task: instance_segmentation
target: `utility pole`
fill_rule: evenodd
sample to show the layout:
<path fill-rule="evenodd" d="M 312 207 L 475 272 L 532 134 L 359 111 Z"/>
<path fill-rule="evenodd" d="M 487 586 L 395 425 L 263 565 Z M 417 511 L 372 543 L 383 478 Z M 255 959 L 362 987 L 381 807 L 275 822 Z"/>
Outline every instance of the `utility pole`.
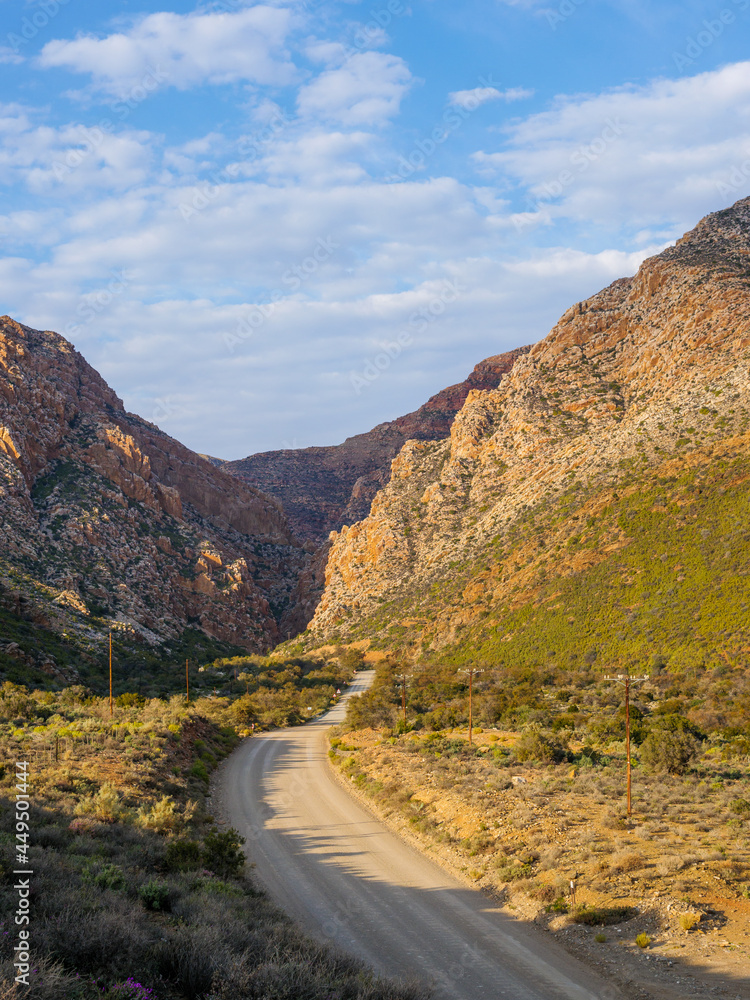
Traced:
<path fill-rule="evenodd" d="M 403 673 L 395 675 L 396 683 L 401 686 L 402 704 L 403 719 L 404 729 L 406 729 L 406 687 L 407 675 Z"/>
<path fill-rule="evenodd" d="M 109 637 L 109 701 L 110 717 L 113 717 L 113 693 L 112 670 L 112 634 L 110 630 Z"/>
<path fill-rule="evenodd" d="M 473 679 L 476 674 L 484 673 L 484 669 L 471 667 L 472 668 L 461 668 L 458 672 L 467 674 L 469 679 L 469 737 L 468 741 L 471 746 L 472 742 L 473 718 Z"/>
<path fill-rule="evenodd" d="M 189 704 L 189 658 L 186 658 L 186 703 Z"/>
<path fill-rule="evenodd" d="M 632 797 L 631 793 L 632 781 L 630 719 L 630 697 L 631 685 L 651 679 L 646 675 L 635 677 L 630 677 L 629 670 L 624 674 L 619 674 L 615 676 L 606 676 L 605 680 L 610 680 L 624 685 L 625 691 L 625 714 L 626 736 L 627 780 L 627 815 L 630 819 L 632 812 Z"/>

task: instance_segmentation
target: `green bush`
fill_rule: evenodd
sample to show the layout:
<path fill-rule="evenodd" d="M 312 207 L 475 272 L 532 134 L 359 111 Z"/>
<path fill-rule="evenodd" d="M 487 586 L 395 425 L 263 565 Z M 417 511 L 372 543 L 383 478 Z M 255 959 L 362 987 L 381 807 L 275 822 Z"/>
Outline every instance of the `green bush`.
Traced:
<path fill-rule="evenodd" d="M 126 884 L 126 880 L 122 868 L 116 864 L 106 864 L 96 874 L 84 873 L 84 881 L 89 881 L 100 888 L 118 890 L 125 888 Z"/>
<path fill-rule="evenodd" d="M 246 860 L 241 846 L 245 841 L 235 829 L 224 831 L 213 830 L 205 837 L 202 858 L 206 868 L 222 878 L 236 878 L 241 875 Z"/>
<path fill-rule="evenodd" d="M 574 911 L 573 918 L 574 922 L 589 926 L 606 926 L 624 922 L 635 916 L 637 912 L 633 907 L 623 906 L 590 908 L 586 906 L 581 906 Z"/>
<path fill-rule="evenodd" d="M 202 761 L 199 760 L 194 763 L 190 769 L 190 775 L 206 782 L 209 780 L 209 775 L 205 765 Z"/>
<path fill-rule="evenodd" d="M 139 892 L 139 898 L 147 910 L 166 912 L 171 909 L 170 900 L 170 891 L 169 886 L 165 883 L 155 879 L 152 879 L 140 887 Z"/>
<path fill-rule="evenodd" d="M 692 761 L 696 758 L 699 748 L 699 742 L 693 733 L 682 730 L 655 729 L 650 733 L 641 746 L 641 760 L 653 770 L 676 775 L 684 774 Z"/>
<path fill-rule="evenodd" d="M 200 844 L 196 841 L 185 839 L 179 839 L 171 842 L 167 847 L 165 855 L 166 868 L 171 871 L 185 872 L 199 868 L 202 858 L 202 852 Z"/>
<path fill-rule="evenodd" d="M 523 762 L 532 760 L 544 763 L 552 763 L 559 762 L 565 759 L 567 755 L 566 751 L 559 741 L 552 736 L 536 728 L 530 728 L 521 737 L 513 748 L 513 754 L 518 761 Z"/>

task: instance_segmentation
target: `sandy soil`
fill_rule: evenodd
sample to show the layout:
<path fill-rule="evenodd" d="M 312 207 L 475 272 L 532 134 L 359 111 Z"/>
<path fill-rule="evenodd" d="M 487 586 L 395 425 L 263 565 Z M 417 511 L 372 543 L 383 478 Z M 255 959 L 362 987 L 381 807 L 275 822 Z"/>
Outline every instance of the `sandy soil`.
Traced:
<path fill-rule="evenodd" d="M 496 781 L 497 768 L 480 760 L 470 768 L 440 765 L 406 746 L 407 737 L 395 743 L 384 740 L 378 731 L 343 733 L 333 768 L 385 822 L 457 876 L 502 901 L 506 913 L 543 925 L 570 951 L 613 979 L 633 998 L 724 997 L 750 999 L 750 898 L 746 895 L 748 850 L 741 830 L 731 851 L 715 849 L 727 840 L 698 819 L 692 824 L 644 823 L 636 808 L 629 827 L 612 821 L 613 810 L 585 793 L 577 795 L 574 768 L 568 773 L 572 791 L 548 795 L 549 770 L 518 766 Z M 574 922 L 570 914 L 547 912 L 548 900 L 564 896 L 564 904 L 572 909 L 569 881 L 575 880 L 575 904 L 591 907 L 633 906 L 638 915 L 618 925 L 591 928 Z M 514 740 L 514 734 L 482 731 L 473 740 L 489 750 Z M 528 878 L 504 878 L 526 862 L 530 862 Z M 644 949 L 634 939 L 643 932 L 652 939 Z M 453 731 L 450 739 L 467 739 L 466 732 Z"/>

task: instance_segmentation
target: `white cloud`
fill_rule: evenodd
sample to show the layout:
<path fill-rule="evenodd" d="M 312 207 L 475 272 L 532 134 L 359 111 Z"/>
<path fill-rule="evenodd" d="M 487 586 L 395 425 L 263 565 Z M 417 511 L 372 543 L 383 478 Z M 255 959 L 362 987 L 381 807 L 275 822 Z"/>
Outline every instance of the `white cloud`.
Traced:
<path fill-rule="evenodd" d="M 0 46 L 0 64 L 18 65 L 24 62 L 24 58 L 14 49 L 8 46 Z"/>
<path fill-rule="evenodd" d="M 280 138 L 268 147 L 266 155 L 251 167 L 253 173 L 262 171 L 272 178 L 303 178 L 307 184 L 319 184 L 328 188 L 333 184 L 352 184 L 367 179 L 367 172 L 362 161 L 367 160 L 374 145 L 374 139 L 370 133 L 359 131 L 344 133 L 339 131 L 331 132 L 321 130 L 309 132 L 290 140 Z"/>
<path fill-rule="evenodd" d="M 336 442 L 344 435 L 413 409 L 435 391 L 465 375 L 479 358 L 542 336 L 574 298 L 583 298 L 632 267 L 632 258 L 617 252 L 590 255 L 564 250 L 531 252 L 518 261 L 511 245 L 500 260 L 498 234 L 486 212 L 490 201 L 448 177 L 430 181 L 388 185 L 367 181 L 314 187 L 306 180 L 272 186 L 248 180 L 219 185 L 205 207 L 185 224 L 176 207 L 195 191 L 151 184 L 70 212 L 46 263 L 16 258 L 0 265 L 0 293 L 11 315 L 67 335 L 135 410 L 198 450 L 234 457 L 308 436 L 297 444 Z M 354 157 L 356 142 L 369 143 L 367 134 L 322 133 L 300 139 L 301 146 L 277 150 L 286 159 L 320 156 L 322 178 L 326 161 Z M 385 374 L 358 396 L 349 377 L 403 331 L 412 339 Z M 261 324 L 230 353 L 223 338 L 277 290 L 281 298 Z M 427 324 L 411 320 L 437 302 L 441 309 Z M 19 237 L 34 223 L 28 218 L 8 219 Z M 247 412 L 269 414 L 267 421 L 246 420 Z"/>
<path fill-rule="evenodd" d="M 87 127 L 80 124 L 71 124 L 57 128 L 34 126 L 24 109 L 16 109 L 0 117 L 0 134 L 3 140 L 0 149 L 0 177 L 6 183 L 24 185 L 34 194 L 48 194 L 53 191 L 80 192 L 121 190 L 144 182 L 149 175 L 153 153 L 153 137 L 147 132 L 130 130 L 117 133 L 99 126 Z"/>
<path fill-rule="evenodd" d="M 91 75 L 96 86 L 108 94 L 122 98 L 148 76 L 156 73 L 170 85 L 182 90 L 206 83 L 219 84 L 240 81 L 272 85 L 287 84 L 295 78 L 296 71 L 284 46 L 292 16 L 288 9 L 259 5 L 234 13 L 196 13 L 183 15 L 167 12 L 156 13 L 145 17 L 127 31 L 98 38 L 92 35 L 81 35 L 73 40 L 53 40 L 45 45 L 39 57 L 39 65 L 46 68 L 62 68 Z"/>
<path fill-rule="evenodd" d="M 299 90 L 298 107 L 300 115 L 320 121 L 331 121 L 346 125 L 376 125 L 384 122 L 398 113 L 401 100 L 411 85 L 412 77 L 406 63 L 398 57 L 378 52 L 365 52 L 349 55 L 341 67 L 327 70 Z"/>
<path fill-rule="evenodd" d="M 521 88 L 512 88 L 502 91 L 494 87 L 486 86 L 472 89 L 449 93 L 449 104 L 472 110 L 489 101 L 500 100 L 511 102 L 531 98 L 534 94 L 533 90 Z"/>
<path fill-rule="evenodd" d="M 524 194 L 525 221 L 547 224 L 559 219 L 614 228 L 687 228 L 704 214 L 749 192 L 750 184 L 727 191 L 723 188 L 736 166 L 750 157 L 750 61 L 689 78 L 657 81 L 643 87 L 623 87 L 600 94 L 557 98 L 550 110 L 533 115 L 506 128 L 507 146 L 501 151 L 475 153 L 475 162 L 485 176 L 516 185 Z"/>
<path fill-rule="evenodd" d="M 393 116 L 412 79 L 402 60 L 377 52 L 342 53 L 334 47 L 317 49 L 320 61 L 299 93 L 299 118 L 282 111 L 266 93 L 253 94 L 250 133 L 235 144 L 219 124 L 196 127 L 171 146 L 160 135 L 114 127 L 70 173 L 57 178 L 53 163 L 68 153 L 82 153 L 82 126 L 37 127 L 39 111 L 0 106 L 0 179 L 14 186 L 15 209 L 0 219 L 0 231 L 11 256 L 0 262 L 0 293 L 6 310 L 21 320 L 67 334 L 135 410 L 198 449 L 233 457 L 269 447 L 328 443 L 414 408 L 439 389 L 458 380 L 482 357 L 542 337 L 569 305 L 636 268 L 641 259 L 722 204 L 714 181 L 750 155 L 750 75 L 745 63 L 697 78 L 556 100 L 547 111 L 512 123 L 503 146 L 476 158 L 489 181 L 476 189 L 451 176 L 390 183 L 374 180 L 393 156 L 390 131 L 372 128 Z M 403 330 L 414 339 L 377 381 L 357 397 L 348 377 Z M 257 328 L 229 354 L 223 338 L 276 291 L 278 302 Z M 416 311 L 438 301 L 447 281 L 462 289 L 419 333 L 409 322 Z M 133 67 L 113 59 L 111 76 L 94 76 L 109 87 L 132 78 Z M 546 220 L 551 227 L 540 250 L 535 225 Z M 605 146 L 590 158 L 597 137 Z M 180 205 L 196 206 L 184 219 Z"/>

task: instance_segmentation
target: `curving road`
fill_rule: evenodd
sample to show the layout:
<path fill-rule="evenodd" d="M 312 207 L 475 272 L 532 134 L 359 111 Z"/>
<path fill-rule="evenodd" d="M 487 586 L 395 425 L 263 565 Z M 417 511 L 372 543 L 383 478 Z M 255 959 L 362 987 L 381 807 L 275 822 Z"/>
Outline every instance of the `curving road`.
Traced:
<path fill-rule="evenodd" d="M 459 1000 L 622 1000 L 622 994 L 568 954 L 540 929 L 511 919 L 480 892 L 468 888 L 385 827 L 331 775 L 327 759 L 326 729 L 344 719 L 344 700 L 324 716 L 301 727 L 272 732 L 245 741 L 227 760 L 217 775 L 213 803 L 225 820 L 247 837 L 246 849 L 261 881 L 281 907 L 309 932 L 359 956 L 383 974 L 433 982 L 437 996 Z M 371 671 L 358 674 L 346 697 L 360 693 L 371 683 Z"/>

